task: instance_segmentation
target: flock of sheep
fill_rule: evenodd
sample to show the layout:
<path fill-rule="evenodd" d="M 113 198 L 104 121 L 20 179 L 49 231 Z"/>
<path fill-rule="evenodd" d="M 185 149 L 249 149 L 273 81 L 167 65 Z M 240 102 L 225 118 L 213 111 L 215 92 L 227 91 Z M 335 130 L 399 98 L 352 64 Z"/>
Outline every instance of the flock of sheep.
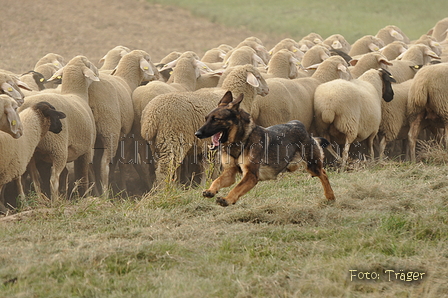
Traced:
<path fill-rule="evenodd" d="M 227 90 L 235 95 L 244 94 L 243 109 L 250 113 L 255 123 L 265 127 L 298 119 L 314 134 L 327 138 L 333 145 L 328 151 L 341 161 L 341 168 L 346 166 L 350 145 L 355 142 L 366 141 L 370 156 L 383 158 L 386 145 L 395 140 L 408 139 L 409 159 L 415 162 L 415 144 L 421 130 L 427 128 L 436 135 L 440 134 L 448 145 L 448 18 L 444 18 L 417 40 L 412 42 L 397 26 L 386 26 L 375 35 L 366 35 L 350 45 L 340 33 L 324 38 L 315 32 L 298 41 L 288 38 L 282 40 L 269 52 L 257 37 L 249 37 L 234 47 L 223 44 L 206 52 L 201 58 L 194 52 L 173 52 L 157 63 L 153 63 L 148 53 L 119 46 L 112 49 L 100 60 L 100 69 L 83 56 L 77 56 L 67 61 L 58 54 L 50 53 L 40 59 L 33 70 L 22 75 L 0 70 L 0 147 L 0 186 L 3 190 L 0 211 L 5 212 L 11 200 L 5 190 L 8 185 L 16 185 L 19 202 L 30 188 L 51 198 L 69 194 L 68 189 L 76 189 L 81 196 L 91 191 L 96 196 L 108 191 L 112 182 L 118 190 L 126 190 L 141 182 L 145 192 L 170 180 L 200 183 L 211 163 L 207 140 L 197 140 L 193 134 L 203 124 L 205 116 L 215 107 Z M 375 137 L 379 142 L 379 153 L 374 148 Z"/>

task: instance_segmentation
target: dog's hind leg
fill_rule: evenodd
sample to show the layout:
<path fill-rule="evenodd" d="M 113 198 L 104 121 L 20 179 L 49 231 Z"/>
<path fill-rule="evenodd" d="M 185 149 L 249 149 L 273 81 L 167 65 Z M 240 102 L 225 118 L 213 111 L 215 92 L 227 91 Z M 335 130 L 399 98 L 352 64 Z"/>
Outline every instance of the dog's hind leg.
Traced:
<path fill-rule="evenodd" d="M 317 177 L 319 178 L 324 189 L 324 193 L 327 200 L 331 201 L 335 200 L 335 196 L 329 181 L 328 176 L 325 170 L 322 165 L 322 161 L 317 161 L 317 163 L 312 163 L 307 165 L 306 170 L 310 173 L 312 177 Z"/>

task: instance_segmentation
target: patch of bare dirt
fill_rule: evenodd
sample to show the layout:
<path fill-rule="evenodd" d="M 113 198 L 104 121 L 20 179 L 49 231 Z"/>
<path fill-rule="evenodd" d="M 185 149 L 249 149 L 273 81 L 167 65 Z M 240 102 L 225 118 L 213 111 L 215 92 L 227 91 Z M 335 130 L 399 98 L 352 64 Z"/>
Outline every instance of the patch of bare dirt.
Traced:
<path fill-rule="evenodd" d="M 65 58 L 66 62 L 76 55 L 84 55 L 95 64 L 112 48 L 118 45 L 126 46 L 132 49 L 141 49 L 147 51 L 155 63 L 172 51 L 183 51 L 190 50 L 195 51 L 200 57 L 207 50 L 223 43 L 235 46 L 246 37 L 255 35 L 263 41 L 268 49 L 279 41 L 262 34 L 257 34 L 241 28 L 227 28 L 207 20 L 193 16 L 190 12 L 182 9 L 154 4 L 150 4 L 143 0 L 79 0 L 75 1 L 21 0 L 2 0 L 2 18 L 0 32 L 0 69 L 5 69 L 17 73 L 22 73 L 32 69 L 37 60 L 49 52 L 60 54 Z"/>

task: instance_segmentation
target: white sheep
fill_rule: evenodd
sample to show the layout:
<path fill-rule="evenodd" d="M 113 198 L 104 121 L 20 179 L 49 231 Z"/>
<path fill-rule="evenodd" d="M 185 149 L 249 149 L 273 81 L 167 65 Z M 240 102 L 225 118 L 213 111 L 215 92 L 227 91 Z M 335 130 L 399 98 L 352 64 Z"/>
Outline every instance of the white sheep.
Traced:
<path fill-rule="evenodd" d="M 19 106 L 23 104 L 24 100 L 24 95 L 21 89 L 32 91 L 30 87 L 25 83 L 20 80 L 17 75 L 5 70 L 0 70 L 0 94 L 5 94 L 13 98 L 17 102 Z"/>
<path fill-rule="evenodd" d="M 333 34 L 325 39 L 321 44 L 326 45 L 333 49 L 339 50 L 347 54 L 349 53 L 351 48 L 351 44 L 347 41 L 343 35 L 339 34 Z"/>
<path fill-rule="evenodd" d="M 424 44 L 431 48 L 438 56 L 441 56 L 443 53 L 443 49 L 444 51 L 442 44 L 435 39 L 434 37 L 424 34 L 419 39 L 414 42 L 414 44 Z"/>
<path fill-rule="evenodd" d="M 437 22 L 432 30 L 432 37 L 434 37 L 437 41 L 441 42 L 447 39 L 448 27 L 448 17 L 445 18 Z"/>
<path fill-rule="evenodd" d="M 381 68 L 388 69 L 389 65 L 390 66 L 394 64 L 388 60 L 385 56 L 378 52 L 371 52 L 353 59 L 350 62 L 351 65 L 355 65 L 350 67 L 350 72 L 353 78 L 357 78 L 365 72 L 370 69 L 376 69 Z"/>
<path fill-rule="evenodd" d="M 409 47 L 404 53 L 395 60 L 391 61 L 393 65 L 388 66 L 388 70 L 392 75 L 398 83 L 403 82 L 414 77 L 416 72 L 415 66 L 418 66 L 417 70 L 422 66 L 430 63 L 432 58 L 437 59 L 441 59 L 438 55 L 427 46 L 423 44 L 414 44 Z"/>
<path fill-rule="evenodd" d="M 348 65 L 342 57 L 338 56 L 333 56 L 325 60 L 318 66 L 312 77 L 304 78 L 299 78 L 292 80 L 277 78 L 267 79 L 266 81 L 269 87 L 269 94 L 264 97 L 257 96 L 250 113 L 255 123 L 261 126 L 266 127 L 277 124 L 285 123 L 291 120 L 299 120 L 304 124 L 307 130 L 310 129 L 314 116 L 313 106 L 314 102 L 314 92 L 319 84 L 332 80 L 342 78 L 349 79 Z"/>
<path fill-rule="evenodd" d="M 7 95 L 1 93 L 0 98 L 0 131 L 6 132 L 14 138 L 18 138 L 22 135 L 23 131 L 23 127 L 19 116 L 17 111 L 18 107 L 17 102 Z"/>
<path fill-rule="evenodd" d="M 383 41 L 385 45 L 389 44 L 395 41 L 401 41 L 405 43 L 405 44 L 409 44 L 410 42 L 409 38 L 406 35 L 401 29 L 396 26 L 392 25 L 388 25 L 383 28 L 379 30 L 375 36 Z"/>
<path fill-rule="evenodd" d="M 192 91 L 196 90 L 196 84 L 198 79 L 201 75 L 201 68 L 207 67 L 197 59 L 197 55 L 193 52 L 189 51 L 184 53 L 178 58 L 175 60 L 175 66 L 171 67 L 171 63 L 166 64 L 166 67 L 173 69 L 171 76 L 172 83 L 167 83 L 159 81 L 153 81 L 143 86 L 137 87 L 133 92 L 132 97 L 134 109 L 135 123 L 134 127 L 140 127 L 140 119 L 144 108 L 152 99 L 161 94 L 178 91 Z"/>
<path fill-rule="evenodd" d="M 134 123 L 134 107 L 132 99 L 132 93 L 140 84 L 144 80 L 150 81 L 158 79 L 158 72 L 148 53 L 141 50 L 133 50 L 122 57 L 114 71 L 111 75 L 100 72 L 100 81 L 92 83 L 89 88 L 89 104 L 93 112 L 96 124 L 97 130 L 96 148 L 103 148 L 100 150 L 95 150 L 94 159 L 94 166 L 98 188 L 100 192 L 106 191 L 109 184 L 109 167 L 116 152 L 120 140 L 120 136 L 126 136 L 130 133 Z M 113 161 L 116 165 L 119 161 L 120 169 L 124 171 L 124 163 L 130 162 L 128 157 L 132 154 L 126 148 L 132 147 L 134 142 L 129 139 L 124 139 L 123 150 L 130 155 L 124 156 L 121 154 Z"/>
<path fill-rule="evenodd" d="M 298 43 L 294 40 L 290 38 L 284 38 L 275 45 L 268 53 L 272 56 L 277 52 L 280 50 L 285 49 L 290 51 L 293 52 L 297 59 L 301 60 L 304 54 L 299 48 L 300 47 Z"/>
<path fill-rule="evenodd" d="M 141 145 L 143 139 L 141 136 L 141 118 L 142 112 L 148 103 L 154 98 L 159 95 L 172 92 L 189 91 L 194 91 L 196 88 L 196 80 L 200 77 L 201 71 L 205 66 L 202 62 L 198 60 L 196 53 L 189 51 L 182 54 L 179 58 L 174 61 L 175 65 L 171 62 L 165 65 L 170 68 L 173 67 L 173 72 L 171 76 L 173 82 L 169 84 L 161 81 L 157 81 L 149 82 L 146 86 L 141 86 L 135 89 L 132 95 L 134 110 L 134 121 L 132 131 L 135 143 L 139 142 L 139 151 L 141 156 L 147 155 L 143 151 L 147 148 Z M 149 186 L 147 169 L 140 167 L 141 162 L 136 165 L 139 174 L 144 181 Z"/>
<path fill-rule="evenodd" d="M 418 71 L 414 78 L 409 91 L 408 107 L 407 105 L 410 127 L 408 137 L 410 156 L 411 161 L 415 162 L 416 158 L 415 152 L 416 140 L 420 131 L 422 122 L 427 121 L 431 126 L 444 128 L 444 139 L 446 146 L 448 143 L 448 63 L 441 63 L 440 64 L 430 65 L 424 67 Z"/>
<path fill-rule="evenodd" d="M 48 102 L 58 110 L 66 114 L 67 118 L 62 121 L 64 129 L 60 134 L 48 134 L 42 139 L 37 147 L 35 158 L 37 160 L 42 160 L 51 164 L 51 176 L 50 180 L 51 198 L 58 197 L 59 179 L 61 173 L 65 168 L 67 162 L 75 161 L 75 175 L 77 180 L 80 179 L 80 186 L 81 194 L 86 193 L 88 186 L 88 172 L 89 164 L 92 160 L 93 151 L 96 134 L 94 118 L 88 103 L 88 88 L 91 82 L 98 80 L 98 71 L 94 65 L 84 56 L 76 56 L 69 61 L 66 66 L 59 70 L 53 77 L 63 74 L 63 79 L 60 93 L 49 93 L 51 92 L 40 93 L 27 97 L 25 103 L 18 109 L 21 111 L 39 102 L 44 101 Z M 41 184 L 33 178 L 35 186 L 39 189 Z M 38 177 L 37 173 L 32 173 L 32 177 Z"/>
<path fill-rule="evenodd" d="M 318 64 L 325 60 L 331 56 L 329 49 L 326 47 L 318 44 L 309 49 L 303 56 L 301 63 L 304 68 L 306 68 L 312 65 Z"/>
<path fill-rule="evenodd" d="M 379 52 L 383 55 L 389 60 L 393 60 L 395 59 L 402 54 L 407 50 L 409 46 L 405 43 L 401 41 L 392 41 L 394 42 L 388 44 L 384 47 L 379 50 Z"/>
<path fill-rule="evenodd" d="M 260 57 L 264 64 L 266 65 L 270 59 L 270 55 L 262 43 L 258 38 L 254 37 L 248 37 L 243 41 L 238 44 L 235 48 L 228 51 L 224 59 L 224 63 L 225 65 L 227 61 L 235 50 L 242 47 L 249 47 L 253 49 L 258 57 Z"/>
<path fill-rule="evenodd" d="M 195 138 L 194 134 L 203 123 L 204 117 L 215 107 L 226 91 L 230 91 L 234 94 L 244 94 L 245 101 L 242 105 L 245 110 L 250 112 L 252 104 L 257 94 L 265 94 L 269 91 L 266 83 L 256 68 L 252 65 L 235 66 L 228 75 L 220 88 L 203 89 L 192 92 L 179 92 L 160 95 L 149 102 L 142 114 L 142 137 L 149 142 L 156 164 L 156 185 L 162 182 L 170 172 L 170 168 L 177 169 L 186 156 L 191 154 L 195 157 L 201 154 L 205 141 L 199 141 Z"/>
<path fill-rule="evenodd" d="M 57 134 L 61 132 L 65 128 L 60 119 L 65 118 L 65 114 L 56 110 L 53 106 L 46 102 L 39 102 L 25 109 L 20 112 L 20 116 L 23 126 L 23 134 L 19 139 L 14 139 L 9 135 L 0 131 L 0 154 L 1 158 L 0 167 L 0 191 L 5 184 L 13 180 L 17 182 L 20 197 L 24 196 L 20 178 L 25 171 L 29 162 L 33 156 L 35 149 L 41 140 L 46 136 L 48 131 Z M 0 201 L 0 211 L 5 211 L 4 202 Z"/>
<path fill-rule="evenodd" d="M 182 52 L 176 51 L 172 51 L 158 62 L 159 63 L 155 63 L 156 66 L 159 71 L 159 80 L 166 82 L 169 80 L 171 75 L 172 69 L 168 68 L 167 68 L 162 71 L 161 70 L 166 64 L 175 60 L 179 58 L 182 54 Z"/>
<path fill-rule="evenodd" d="M 51 63 L 59 69 L 61 69 L 65 64 L 65 60 L 61 55 L 53 53 L 48 53 L 37 61 L 33 69 L 35 69 L 39 66 L 47 63 Z"/>
<path fill-rule="evenodd" d="M 300 61 L 295 57 L 294 53 L 285 49 L 276 52 L 271 58 L 267 66 L 267 72 L 262 74 L 265 79 L 277 77 L 278 78 L 293 79 L 298 76 L 298 66 L 300 65 Z"/>
<path fill-rule="evenodd" d="M 365 35 L 354 42 L 351 46 L 351 48 L 348 54 L 352 57 L 359 55 L 362 55 L 367 53 L 372 52 L 378 51 L 385 46 L 384 42 L 380 39 L 372 35 Z"/>
<path fill-rule="evenodd" d="M 381 121 L 378 132 L 379 144 L 379 158 L 383 160 L 385 149 L 388 143 L 398 139 L 402 140 L 406 139 L 409 128 L 407 108 L 408 96 L 413 79 L 411 79 L 399 84 L 392 84 L 392 88 L 394 93 L 393 100 L 389 102 L 381 101 Z"/>
<path fill-rule="evenodd" d="M 310 33 L 301 39 L 302 40 L 307 40 L 311 41 L 315 44 L 319 44 L 323 42 L 323 40 L 324 40 L 320 34 L 313 32 Z"/>
<path fill-rule="evenodd" d="M 383 97 L 386 102 L 392 100 L 393 96 L 393 92 L 390 83 L 393 80 L 387 72 L 383 70 L 371 69 L 358 78 L 350 81 L 338 79 L 319 85 L 316 90 L 314 99 L 315 124 L 318 135 L 338 144 L 345 144 L 342 153 L 342 162 L 341 166 L 344 170 L 347 161 L 350 145 L 355 141 L 360 141 L 367 140 L 371 158 L 374 158 L 373 141 L 378 132 L 381 120 L 381 102 Z"/>
<path fill-rule="evenodd" d="M 243 65 L 250 64 L 256 67 L 260 65 L 259 71 L 265 71 L 266 66 L 261 58 L 257 54 L 255 50 L 250 47 L 246 46 L 242 46 L 233 50 L 225 63 L 225 70 L 214 71 L 214 72 L 203 75 L 198 79 L 196 89 L 197 90 L 205 88 L 220 87 L 225 79 L 228 73 L 230 73 L 234 67 Z"/>
<path fill-rule="evenodd" d="M 203 62 L 210 63 L 219 63 L 223 62 L 225 57 L 227 53 L 228 52 L 233 49 L 233 47 L 229 45 L 225 44 L 222 44 L 217 47 L 211 49 L 205 52 L 203 56 L 199 59 Z"/>
<path fill-rule="evenodd" d="M 130 49 L 124 46 L 119 45 L 108 51 L 104 57 L 103 57 L 99 60 L 99 64 L 102 64 L 101 68 L 98 69 L 101 71 L 106 71 L 109 73 L 114 70 L 117 66 L 122 57 L 131 51 Z"/>

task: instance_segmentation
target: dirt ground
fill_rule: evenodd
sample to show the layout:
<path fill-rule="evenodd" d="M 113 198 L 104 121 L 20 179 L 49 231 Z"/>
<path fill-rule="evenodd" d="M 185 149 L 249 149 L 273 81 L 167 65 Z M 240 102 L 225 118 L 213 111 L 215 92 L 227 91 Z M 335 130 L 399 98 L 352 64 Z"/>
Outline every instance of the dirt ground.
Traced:
<path fill-rule="evenodd" d="M 195 17 L 187 11 L 177 8 L 148 3 L 144 0 L 78 0 L 74 1 L 20 0 L 2 0 L 2 19 L 0 29 L 0 69 L 5 69 L 19 74 L 32 69 L 38 59 L 50 52 L 60 54 L 65 58 L 66 62 L 76 55 L 84 55 L 95 64 L 112 48 L 118 45 L 126 46 L 132 49 L 141 49 L 147 51 L 155 63 L 172 51 L 183 51 L 190 50 L 195 51 L 200 57 L 207 50 L 223 43 L 235 46 L 246 37 L 254 35 L 260 38 L 268 49 L 280 41 L 261 34 L 257 34 L 241 28 L 226 28 L 205 19 Z"/>

